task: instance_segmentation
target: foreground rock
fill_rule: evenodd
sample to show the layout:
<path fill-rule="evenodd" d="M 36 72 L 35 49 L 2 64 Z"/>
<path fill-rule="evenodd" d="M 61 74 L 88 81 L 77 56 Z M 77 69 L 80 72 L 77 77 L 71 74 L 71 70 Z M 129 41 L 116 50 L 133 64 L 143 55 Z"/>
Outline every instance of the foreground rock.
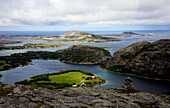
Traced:
<path fill-rule="evenodd" d="M 111 56 L 109 51 L 104 49 L 104 48 L 97 47 L 84 45 L 73 45 L 68 48 L 63 50 L 56 51 L 57 54 L 58 52 L 58 57 L 60 61 L 69 63 L 78 64 L 97 64 L 108 60 Z"/>
<path fill-rule="evenodd" d="M 54 107 L 61 108 L 70 107 L 74 108 L 76 107 L 81 108 L 79 107 L 88 108 L 99 108 L 106 107 L 119 108 L 117 107 L 124 108 L 168 108 L 170 107 L 170 103 L 164 98 L 156 95 L 144 92 L 128 93 L 124 93 L 119 89 L 115 89 L 109 88 L 111 89 L 105 88 L 85 88 L 87 87 L 81 88 L 75 88 L 67 89 L 59 91 L 55 91 L 47 89 L 29 89 L 32 87 L 27 86 L 17 85 L 11 84 L 13 85 L 5 85 L 2 89 L 6 90 L 10 89 L 9 91 L 3 94 L 1 92 L 0 101 L 0 107 L 3 108 L 23 108 L 28 107 L 26 108 L 43 107 L 43 108 L 50 107 Z"/>
<path fill-rule="evenodd" d="M 144 77 L 157 78 L 161 79 L 165 79 L 169 80 L 170 78 L 170 40 L 168 39 L 164 39 L 152 43 L 148 42 L 138 42 L 131 45 L 125 48 L 121 49 L 114 53 L 114 55 L 108 62 L 104 67 L 111 71 L 118 72 L 126 73 L 130 73 Z"/>

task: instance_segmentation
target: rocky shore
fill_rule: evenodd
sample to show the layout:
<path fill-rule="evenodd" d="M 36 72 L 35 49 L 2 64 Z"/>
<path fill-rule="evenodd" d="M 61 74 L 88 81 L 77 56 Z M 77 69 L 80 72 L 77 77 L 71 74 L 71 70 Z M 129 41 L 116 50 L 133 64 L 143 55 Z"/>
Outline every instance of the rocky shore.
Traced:
<path fill-rule="evenodd" d="M 87 87 L 73 88 L 61 90 L 55 91 L 57 90 L 42 89 L 38 88 L 34 88 L 30 86 L 17 85 L 13 84 L 10 84 L 1 86 L 0 99 L 0 107 L 3 108 L 26 108 L 24 107 L 31 108 L 41 108 L 39 107 L 45 108 L 49 107 L 62 108 L 68 107 L 69 108 L 101 108 L 105 107 L 114 108 L 169 108 L 170 104 L 168 100 L 166 98 L 168 97 L 162 97 L 155 94 L 145 93 L 147 92 L 141 92 L 127 93 L 122 91 L 122 89 L 106 88 L 97 88 Z M 2 93 L 3 90 L 7 92 Z"/>

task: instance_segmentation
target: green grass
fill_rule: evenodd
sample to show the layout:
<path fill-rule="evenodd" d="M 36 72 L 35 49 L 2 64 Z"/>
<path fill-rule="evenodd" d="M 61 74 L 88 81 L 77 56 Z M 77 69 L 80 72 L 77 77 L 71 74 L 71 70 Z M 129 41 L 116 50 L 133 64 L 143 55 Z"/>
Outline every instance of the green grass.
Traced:
<path fill-rule="evenodd" d="M 73 84 L 74 83 L 79 84 L 82 79 L 80 78 L 83 77 L 92 77 L 90 75 L 86 75 L 79 72 L 71 72 L 67 73 L 58 75 L 53 75 L 49 76 L 49 77 L 51 81 L 51 82 L 55 83 L 53 82 L 58 83 L 66 83 Z"/>
<path fill-rule="evenodd" d="M 5 61 L 1 61 L 0 59 L 0 63 L 5 63 Z"/>
<path fill-rule="evenodd" d="M 9 65 L 4 63 L 6 62 L 1 60 L 0 63 L 0 70 L 3 70 L 5 66 L 11 66 Z"/>

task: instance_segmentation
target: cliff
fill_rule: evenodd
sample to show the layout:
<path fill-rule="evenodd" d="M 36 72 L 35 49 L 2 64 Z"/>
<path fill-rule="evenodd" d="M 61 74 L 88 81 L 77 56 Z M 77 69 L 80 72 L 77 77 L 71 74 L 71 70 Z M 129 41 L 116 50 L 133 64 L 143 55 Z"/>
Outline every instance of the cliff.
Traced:
<path fill-rule="evenodd" d="M 84 45 L 73 45 L 68 48 L 63 50 L 56 51 L 58 57 L 60 61 L 69 63 L 80 64 L 96 64 L 100 63 L 104 61 L 107 61 L 111 56 L 109 51 L 104 49 L 104 48 L 97 47 Z"/>
<path fill-rule="evenodd" d="M 3 108 L 8 108 L 6 107 L 13 108 L 26 108 L 24 107 L 33 108 L 50 108 L 48 107 L 63 108 L 67 107 L 70 108 L 83 108 L 103 108 L 101 107 L 125 108 L 169 108 L 170 104 L 166 98 L 156 95 L 144 92 L 127 93 L 123 92 L 122 91 L 121 89 L 105 88 L 93 88 L 89 87 L 75 88 L 66 89 L 58 91 L 54 90 L 37 88 L 30 86 L 17 85 L 13 84 L 3 85 L 1 82 L 0 87 L 0 107 Z"/>
<path fill-rule="evenodd" d="M 121 49 L 114 53 L 113 57 L 108 61 L 105 67 L 106 68 L 111 71 L 118 72 L 126 73 L 130 73 L 141 76 L 146 77 L 154 78 L 165 79 L 169 80 L 170 78 L 170 40 L 168 39 L 163 39 L 152 43 L 146 42 L 138 42 L 126 47 L 126 48 Z"/>

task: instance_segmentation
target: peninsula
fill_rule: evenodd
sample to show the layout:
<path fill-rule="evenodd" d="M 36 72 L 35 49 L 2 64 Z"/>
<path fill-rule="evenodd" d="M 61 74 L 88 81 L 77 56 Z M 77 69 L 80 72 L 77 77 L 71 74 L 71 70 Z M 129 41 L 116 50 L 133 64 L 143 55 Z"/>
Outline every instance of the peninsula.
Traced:
<path fill-rule="evenodd" d="M 105 82 L 106 81 L 98 77 L 95 77 L 92 73 L 84 72 L 86 71 L 76 70 L 60 70 L 59 72 L 46 74 L 40 75 L 35 76 L 29 79 L 24 80 L 19 82 L 16 82 L 16 84 L 33 85 L 39 87 L 51 89 L 58 89 L 69 88 L 83 86 L 87 86 L 92 87 L 97 84 L 101 84 Z"/>
<path fill-rule="evenodd" d="M 0 57 L 0 71 L 11 69 L 16 67 L 21 66 L 28 65 L 32 60 L 33 59 L 54 59 L 59 60 L 63 62 L 78 64 L 98 64 L 108 60 L 111 56 L 109 51 L 104 49 L 104 48 L 97 47 L 84 45 L 73 45 L 68 48 L 63 50 L 59 50 L 54 52 L 44 51 L 39 51 L 35 52 L 33 51 L 29 51 L 25 53 L 21 53 L 11 54 L 10 56 L 6 56 Z"/>

